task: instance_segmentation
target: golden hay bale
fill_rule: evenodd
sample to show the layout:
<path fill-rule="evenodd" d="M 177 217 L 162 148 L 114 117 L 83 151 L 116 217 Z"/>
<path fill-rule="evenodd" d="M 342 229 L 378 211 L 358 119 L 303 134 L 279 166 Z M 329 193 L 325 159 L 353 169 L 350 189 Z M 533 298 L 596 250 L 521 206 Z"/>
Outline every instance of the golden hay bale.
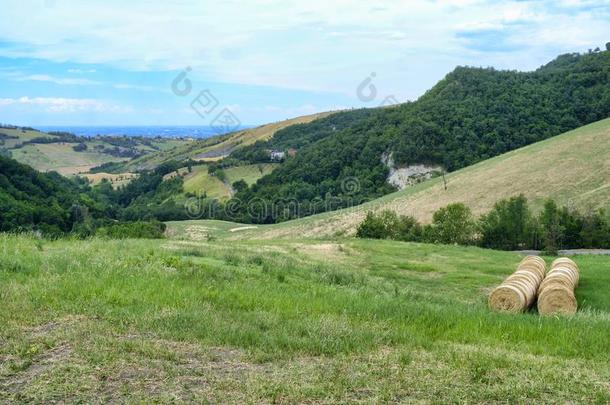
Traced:
<path fill-rule="evenodd" d="M 532 305 L 534 300 L 536 296 L 536 288 L 535 284 L 533 284 L 528 280 L 524 278 L 512 278 L 511 280 L 506 282 L 505 285 L 509 285 L 520 289 L 523 294 L 525 298 L 526 308 Z"/>
<path fill-rule="evenodd" d="M 542 258 L 535 256 L 528 256 L 521 261 L 518 266 L 516 271 L 504 280 L 497 288 L 493 290 L 489 297 L 489 306 L 492 310 L 512 312 L 523 312 L 532 305 L 535 300 L 538 288 L 545 276 L 546 264 Z"/>
<path fill-rule="evenodd" d="M 538 312 L 543 315 L 556 314 L 560 313 L 563 314 L 574 314 L 577 309 L 577 302 L 572 289 L 566 287 L 562 285 L 549 285 L 541 292 L 538 298 Z"/>
<path fill-rule="evenodd" d="M 534 264 L 538 266 L 541 270 L 545 271 L 546 269 L 546 262 L 541 257 L 537 256 L 527 256 L 520 262 L 520 266 L 522 264 Z"/>
<path fill-rule="evenodd" d="M 503 284 L 493 290 L 489 297 L 489 306 L 496 311 L 515 312 L 522 312 L 527 304 L 527 300 L 522 290 L 512 285 L 505 285 Z"/>
<path fill-rule="evenodd" d="M 577 308 L 577 302 L 574 294 L 574 290 L 578 284 L 579 280 L 579 269 L 576 263 L 570 259 L 566 258 L 559 258 L 554 261 L 547 276 L 540 285 L 538 289 L 538 300 L 537 304 L 539 313 L 544 315 L 561 313 L 562 314 L 572 314 L 576 312 Z"/>
<path fill-rule="evenodd" d="M 576 285 L 577 286 L 579 279 L 578 273 L 572 269 L 567 267 L 555 267 L 548 273 L 547 277 L 553 275 L 563 275 L 571 280 L 571 281 L 575 288 Z"/>
<path fill-rule="evenodd" d="M 539 294 L 546 288 L 551 285 L 561 285 L 567 288 L 573 289 L 573 282 L 566 276 L 562 274 L 556 274 L 549 276 L 540 284 L 538 291 Z"/>
<path fill-rule="evenodd" d="M 577 269 L 578 269 L 578 267 L 576 263 L 572 260 L 566 257 L 563 257 L 555 259 L 552 263 L 550 267 L 554 267 L 558 265 L 559 264 L 567 264 L 571 265 Z"/>
<path fill-rule="evenodd" d="M 526 263 L 522 263 L 518 266 L 518 270 L 524 270 L 536 273 L 540 278 L 544 278 L 546 270 L 545 267 L 542 267 L 538 264 L 534 262 L 524 262 Z"/>
<path fill-rule="evenodd" d="M 527 278 L 532 284 L 537 285 L 541 282 L 541 278 L 536 274 L 527 271 L 519 270 L 512 274 L 511 276 L 521 276 Z"/>
<path fill-rule="evenodd" d="M 578 284 L 579 278 L 579 269 L 576 263 L 570 259 L 566 258 L 559 258 L 554 261 L 552 266 L 551 271 L 558 269 L 568 269 L 574 274 L 575 278 L 575 288 Z"/>

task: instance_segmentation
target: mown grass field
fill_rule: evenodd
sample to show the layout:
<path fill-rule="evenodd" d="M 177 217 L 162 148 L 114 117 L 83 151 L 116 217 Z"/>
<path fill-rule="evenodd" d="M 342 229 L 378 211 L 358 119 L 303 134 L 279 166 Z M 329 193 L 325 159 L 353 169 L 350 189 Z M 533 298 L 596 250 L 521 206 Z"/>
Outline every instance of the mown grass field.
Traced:
<path fill-rule="evenodd" d="M 410 215 L 425 223 L 430 221 L 434 212 L 440 208 L 456 202 L 463 202 L 477 215 L 488 212 L 498 200 L 524 194 L 535 210 L 541 209 L 546 198 L 553 198 L 558 204 L 585 211 L 603 208 L 610 214 L 610 118 L 481 162 L 446 175 L 447 187 L 446 191 L 442 178 L 435 178 L 350 209 L 329 212 L 276 225 L 261 228 L 256 237 L 262 238 L 295 237 L 318 237 L 340 235 L 353 235 L 368 211 L 378 211 L 390 209 L 404 215 Z M 251 237 L 251 232 L 243 235 Z"/>
<path fill-rule="evenodd" d="M 26 236 L 0 235 L 0 401 L 131 402 L 302 402 L 317 403 L 390 402 L 610 402 L 610 257 L 575 257 L 581 268 L 581 284 L 577 291 L 580 309 L 574 318 L 541 318 L 534 312 L 520 315 L 492 314 L 486 307 L 487 292 L 516 268 L 520 255 L 472 248 L 347 239 L 225 242 L 237 225 L 211 220 L 208 237 L 198 238 L 188 232 L 192 224 L 170 224 L 170 240 L 71 240 L 45 241 Z"/>

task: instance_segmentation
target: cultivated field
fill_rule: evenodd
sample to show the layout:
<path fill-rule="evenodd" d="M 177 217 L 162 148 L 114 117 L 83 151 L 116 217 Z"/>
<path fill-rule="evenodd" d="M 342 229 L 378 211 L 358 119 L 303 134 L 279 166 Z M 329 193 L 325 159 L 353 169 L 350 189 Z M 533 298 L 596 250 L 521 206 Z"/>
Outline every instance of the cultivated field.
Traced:
<path fill-rule="evenodd" d="M 347 239 L 224 242 L 240 225 L 210 220 L 206 230 L 191 224 L 170 224 L 172 239 L 156 241 L 136 240 L 41 241 L 27 236 L 0 235 L 0 401 L 57 402 L 149 402 L 154 401 L 323 403 L 384 402 L 610 402 L 610 257 L 575 257 L 581 269 L 581 283 L 576 292 L 580 307 L 574 318 L 541 317 L 534 312 L 517 315 L 491 313 L 486 306 L 488 292 L 514 270 L 520 255 L 472 248 Z"/>

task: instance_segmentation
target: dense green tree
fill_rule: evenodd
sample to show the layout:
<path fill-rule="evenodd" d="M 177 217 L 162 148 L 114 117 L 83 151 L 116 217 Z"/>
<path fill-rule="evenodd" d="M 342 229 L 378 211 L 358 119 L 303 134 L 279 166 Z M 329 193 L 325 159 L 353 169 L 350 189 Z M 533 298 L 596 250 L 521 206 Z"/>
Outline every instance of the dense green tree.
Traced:
<path fill-rule="evenodd" d="M 527 200 L 522 194 L 520 196 L 498 201 L 490 212 L 484 215 L 480 218 L 481 246 L 489 248 L 505 250 L 514 250 L 537 246 L 536 229 L 536 225 L 528 206 Z"/>
<path fill-rule="evenodd" d="M 565 230 L 562 224 L 560 210 L 556 203 L 552 200 L 547 200 L 544 205 L 543 211 L 541 212 L 539 220 L 543 230 L 543 248 L 546 253 L 552 255 L 556 255 L 559 249 L 562 247 L 563 237 Z"/>
<path fill-rule="evenodd" d="M 476 223 L 473 217 L 471 210 L 462 203 L 455 203 L 447 206 L 436 211 L 433 215 L 432 224 L 428 238 L 432 238 L 433 243 L 469 245 L 473 243 L 475 239 L 476 227 Z"/>
<path fill-rule="evenodd" d="M 422 231 L 420 224 L 414 218 L 407 216 L 400 216 L 390 210 L 385 210 L 377 214 L 368 211 L 364 221 L 359 226 L 357 230 L 357 236 L 361 238 L 378 239 L 389 239 L 405 241 L 421 241 Z"/>

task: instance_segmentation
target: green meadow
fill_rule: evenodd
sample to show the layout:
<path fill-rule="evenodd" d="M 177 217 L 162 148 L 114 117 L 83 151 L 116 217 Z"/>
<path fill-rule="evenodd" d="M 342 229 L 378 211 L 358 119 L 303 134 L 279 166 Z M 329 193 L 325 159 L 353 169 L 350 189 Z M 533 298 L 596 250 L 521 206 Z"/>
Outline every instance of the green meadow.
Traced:
<path fill-rule="evenodd" d="M 269 403 L 438 402 L 610 402 L 610 257 L 575 256 L 581 270 L 581 284 L 576 291 L 580 309 L 574 317 L 541 317 L 534 311 L 517 315 L 491 313 L 487 307 L 488 292 L 517 267 L 519 254 L 463 247 L 349 239 L 225 241 L 236 232 L 234 223 L 210 222 L 206 232 L 193 233 L 188 224 L 170 224 L 169 240 L 41 240 L 31 236 L 0 235 L 0 401 L 52 402 L 173 402 L 177 401 Z"/>

